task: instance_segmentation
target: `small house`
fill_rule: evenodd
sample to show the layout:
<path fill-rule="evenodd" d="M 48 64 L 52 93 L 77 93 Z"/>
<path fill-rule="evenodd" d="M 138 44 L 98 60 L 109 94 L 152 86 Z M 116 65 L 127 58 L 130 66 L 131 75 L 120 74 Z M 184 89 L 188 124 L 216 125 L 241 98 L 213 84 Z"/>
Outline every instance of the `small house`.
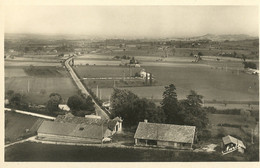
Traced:
<path fill-rule="evenodd" d="M 226 136 L 222 138 L 223 144 L 224 149 L 222 153 L 225 154 L 230 153 L 237 150 L 241 153 L 244 153 L 244 151 L 246 148 L 243 142 L 240 140 L 229 135 L 227 136 Z"/>
<path fill-rule="evenodd" d="M 144 122 L 139 122 L 139 123 L 138 127 L 134 136 L 135 141 L 135 145 L 148 146 L 168 147 L 172 148 L 183 149 L 192 149 L 193 141 L 194 143 L 195 131 L 196 126 L 177 125 L 169 124 L 149 123 L 146 121 Z"/>
<path fill-rule="evenodd" d="M 70 108 L 65 104 L 60 104 L 58 105 L 59 109 L 66 111 L 70 111 Z"/>

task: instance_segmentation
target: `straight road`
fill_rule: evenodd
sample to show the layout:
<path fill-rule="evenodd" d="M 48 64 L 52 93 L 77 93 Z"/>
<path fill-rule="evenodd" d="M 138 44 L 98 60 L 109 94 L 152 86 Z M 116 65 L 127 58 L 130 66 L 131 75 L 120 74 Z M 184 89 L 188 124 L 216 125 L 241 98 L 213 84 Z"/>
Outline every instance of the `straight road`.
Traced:
<path fill-rule="evenodd" d="M 102 119 L 109 119 L 109 117 L 106 112 L 102 109 L 101 108 L 96 102 L 86 89 L 83 85 L 80 80 L 77 76 L 72 68 L 69 63 L 72 59 L 74 57 L 72 57 L 68 58 L 65 62 L 65 65 L 73 79 L 79 89 L 80 90 L 81 90 L 83 94 L 86 94 L 86 96 L 90 96 L 92 99 L 93 100 L 96 113 L 99 117 L 100 115 Z"/>

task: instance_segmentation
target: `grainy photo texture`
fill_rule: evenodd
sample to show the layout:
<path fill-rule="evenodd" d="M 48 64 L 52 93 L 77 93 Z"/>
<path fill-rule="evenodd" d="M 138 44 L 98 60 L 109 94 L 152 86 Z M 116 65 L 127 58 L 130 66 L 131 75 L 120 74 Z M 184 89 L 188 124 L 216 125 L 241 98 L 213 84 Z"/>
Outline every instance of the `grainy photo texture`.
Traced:
<path fill-rule="evenodd" d="M 259 161 L 259 23 L 258 6 L 13 6 L 5 8 L 4 29 L 4 120 L 5 162 L 33 162 L 37 161 L 48 162 L 172 162 Z"/>

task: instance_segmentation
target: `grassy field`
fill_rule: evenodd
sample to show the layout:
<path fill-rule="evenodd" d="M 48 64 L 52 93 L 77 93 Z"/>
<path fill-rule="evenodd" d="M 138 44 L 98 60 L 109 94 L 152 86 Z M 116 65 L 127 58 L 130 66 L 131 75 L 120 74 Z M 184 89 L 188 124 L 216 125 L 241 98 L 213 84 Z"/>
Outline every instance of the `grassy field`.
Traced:
<path fill-rule="evenodd" d="M 29 65 L 38 66 L 60 66 L 62 65 L 58 62 L 48 62 L 44 61 L 46 62 L 34 61 L 17 61 L 9 60 L 5 60 L 4 65 L 6 66 L 4 67 L 9 66 L 16 66 L 14 67 L 21 66 L 31 66 Z"/>
<path fill-rule="evenodd" d="M 194 57 L 170 57 L 161 62 L 155 62 L 157 58 L 152 55 L 150 56 L 136 56 L 136 58 L 141 60 L 141 65 L 147 72 L 151 72 L 155 79 L 155 86 L 149 87 L 133 87 L 127 87 L 127 85 L 122 85 L 123 87 L 132 91 L 142 97 L 158 99 L 162 99 L 162 94 L 164 90 L 164 86 L 168 85 L 172 83 L 176 86 L 179 99 L 184 99 L 191 89 L 192 89 L 203 95 L 205 100 L 214 101 L 212 100 L 223 101 L 258 101 L 259 88 L 258 87 L 259 82 L 257 76 L 252 75 L 242 72 L 243 66 L 240 58 L 221 57 L 220 61 L 215 60 L 218 57 L 202 57 L 206 59 L 199 63 L 192 63 Z M 81 77 L 105 77 L 109 76 L 113 77 L 118 76 L 123 76 L 124 70 L 118 67 L 110 68 L 106 66 L 78 66 L 77 69 Z M 112 60 L 109 55 L 106 62 L 104 55 L 95 55 L 93 54 L 88 56 L 80 56 L 78 61 L 94 62 L 98 65 L 98 63 L 105 65 L 106 64 L 119 64 L 119 61 Z M 103 95 L 108 95 L 103 97 L 103 99 L 107 99 L 112 92 L 112 88 L 111 81 L 108 81 L 107 88 L 101 88 Z M 126 76 L 130 74 L 126 67 L 125 71 Z M 99 85 L 102 87 L 106 85 L 103 81 Z M 94 86 L 93 82 L 89 81 L 89 84 Z M 97 86 L 99 81 L 95 81 Z M 89 70 L 91 74 L 87 73 Z M 118 87 L 122 87 L 119 84 Z"/>
<path fill-rule="evenodd" d="M 220 153 L 211 153 L 213 154 L 199 152 L 185 151 L 172 151 L 160 150 L 138 149 L 134 149 L 132 148 L 128 149 L 124 148 L 96 147 L 71 146 L 61 145 L 43 144 L 39 143 L 24 142 L 26 143 L 13 145 L 5 149 L 5 161 L 54 161 L 77 162 L 145 162 L 152 161 L 171 162 L 182 161 L 186 162 L 191 161 L 236 161 L 236 159 L 232 157 L 228 156 L 224 156 Z M 245 158 L 239 158 L 243 160 Z"/>
<path fill-rule="evenodd" d="M 132 68 L 117 66 L 78 66 L 74 68 L 76 70 L 80 77 L 85 78 L 94 78 L 111 77 L 122 77 L 123 79 L 124 75 L 126 77 L 132 76 L 137 72 L 141 72 L 139 71 L 143 68 Z"/>
<path fill-rule="evenodd" d="M 147 71 L 152 73 L 155 78 L 157 86 L 146 87 L 126 88 L 141 96 L 149 98 L 161 99 L 164 90 L 164 86 L 168 85 L 172 83 L 176 86 L 177 92 L 179 98 L 185 98 L 188 93 L 192 89 L 203 95 L 205 100 L 213 100 L 222 101 L 226 100 L 239 101 L 258 101 L 258 95 L 259 91 L 258 86 L 259 81 L 257 76 L 251 75 L 245 73 L 241 73 L 238 75 L 229 70 L 227 71 L 220 69 L 212 69 L 206 66 L 177 66 L 177 67 L 173 65 L 173 67 L 168 67 L 150 66 L 144 67 Z M 111 94 L 113 89 L 109 88 L 105 88 L 101 90 L 105 94 Z"/>
<path fill-rule="evenodd" d="M 37 131 L 40 125 L 43 121 L 43 119 L 39 119 L 41 118 L 26 115 L 7 111 L 9 112 L 5 112 L 5 139 L 10 142 L 12 142 L 16 141 L 25 137 L 29 137 L 33 135 L 36 135 L 36 131 Z M 28 133 L 27 131 L 26 133 L 26 129 L 29 129 Z"/>
<path fill-rule="evenodd" d="M 63 68 L 59 67 L 52 67 L 54 66 L 46 67 L 36 67 L 32 66 L 34 67 L 28 67 L 24 68 L 24 70 L 28 75 L 28 76 L 45 77 L 68 77 L 68 74 L 67 73 Z"/>
<path fill-rule="evenodd" d="M 49 99 L 49 94 L 55 92 L 60 94 L 64 100 L 66 102 L 68 98 L 69 97 L 77 93 L 77 90 L 72 81 L 67 74 L 68 73 L 64 70 L 59 69 L 59 77 L 53 77 L 53 73 L 51 72 L 57 72 L 49 70 L 52 69 L 47 67 L 43 68 L 41 68 L 40 67 L 41 71 L 35 71 L 28 74 L 23 71 L 23 67 L 17 68 L 19 67 L 15 68 L 5 67 L 5 91 L 12 90 L 13 90 L 20 93 L 24 95 L 24 99 L 28 102 L 32 103 L 33 104 L 42 104 L 46 103 Z M 42 77 L 42 73 L 38 72 L 46 72 Z M 24 74 L 27 76 L 21 76 L 21 74 L 24 75 Z M 33 75 L 34 76 L 29 76 L 29 75 Z M 43 70 L 45 69 L 46 71 Z"/>
<path fill-rule="evenodd" d="M 220 114 L 208 114 L 209 121 L 210 125 L 209 124 L 208 128 L 211 132 L 211 135 L 214 137 L 220 138 L 219 139 L 220 142 L 222 137 L 219 137 L 219 135 L 225 136 L 227 135 L 231 135 L 242 140 L 245 144 L 246 145 L 250 143 L 250 136 L 247 135 L 251 135 L 251 130 L 255 128 L 256 126 L 256 122 L 255 118 L 251 116 L 246 120 L 244 119 L 242 115 L 238 115 Z M 240 127 L 242 127 L 246 128 L 244 132 Z"/>

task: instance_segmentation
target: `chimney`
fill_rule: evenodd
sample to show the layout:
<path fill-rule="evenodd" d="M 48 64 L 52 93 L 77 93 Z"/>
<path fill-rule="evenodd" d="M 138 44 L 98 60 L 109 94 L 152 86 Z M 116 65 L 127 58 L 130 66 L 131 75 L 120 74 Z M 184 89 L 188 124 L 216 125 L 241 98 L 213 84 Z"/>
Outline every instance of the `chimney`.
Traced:
<path fill-rule="evenodd" d="M 143 122 L 148 123 L 148 120 L 146 119 L 143 120 L 145 121 Z"/>

